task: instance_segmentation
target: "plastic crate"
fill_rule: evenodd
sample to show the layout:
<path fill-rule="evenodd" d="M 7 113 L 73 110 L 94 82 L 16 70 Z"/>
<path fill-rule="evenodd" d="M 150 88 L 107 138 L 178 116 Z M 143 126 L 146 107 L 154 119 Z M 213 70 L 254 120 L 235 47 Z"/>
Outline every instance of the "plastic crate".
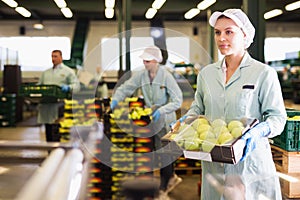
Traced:
<path fill-rule="evenodd" d="M 277 136 L 273 138 L 274 145 L 279 147 L 287 151 L 300 151 L 300 120 L 287 120 L 285 127 L 281 135 Z"/>
<path fill-rule="evenodd" d="M 22 96 L 29 99 L 30 101 L 38 103 L 52 103 L 56 102 L 60 99 L 67 99 L 71 97 L 70 94 L 71 93 L 65 93 L 61 91 L 61 87 L 60 87 L 56 85 L 22 85 L 20 88 L 19 92 L 20 96 Z"/>
<path fill-rule="evenodd" d="M 286 109 L 287 115 L 289 117 L 300 116 L 300 110 L 290 109 Z"/>

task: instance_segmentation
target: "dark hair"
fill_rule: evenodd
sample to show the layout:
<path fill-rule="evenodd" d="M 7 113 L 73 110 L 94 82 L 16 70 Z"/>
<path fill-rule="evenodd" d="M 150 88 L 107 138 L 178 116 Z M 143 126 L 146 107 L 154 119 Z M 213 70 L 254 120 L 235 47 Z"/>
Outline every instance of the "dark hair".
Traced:
<path fill-rule="evenodd" d="M 59 53 L 60 55 L 61 57 L 62 55 L 62 51 L 60 50 L 53 50 L 52 53 Z"/>

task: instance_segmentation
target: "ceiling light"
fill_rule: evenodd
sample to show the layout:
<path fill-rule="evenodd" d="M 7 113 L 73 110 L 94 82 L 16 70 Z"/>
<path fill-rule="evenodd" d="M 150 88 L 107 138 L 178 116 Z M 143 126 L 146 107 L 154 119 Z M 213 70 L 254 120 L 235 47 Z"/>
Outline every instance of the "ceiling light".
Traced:
<path fill-rule="evenodd" d="M 30 17 L 31 15 L 31 14 L 28 10 L 23 7 L 16 7 L 15 10 L 17 12 L 23 16 L 26 17 Z"/>
<path fill-rule="evenodd" d="M 105 11 L 105 17 L 109 19 L 113 18 L 114 14 L 114 9 L 112 8 L 106 8 Z"/>
<path fill-rule="evenodd" d="M 296 9 L 300 8 L 300 1 L 296 1 L 296 2 L 289 4 L 285 6 L 285 9 L 288 11 L 296 10 Z"/>
<path fill-rule="evenodd" d="M 157 12 L 157 10 L 153 8 L 149 8 L 146 13 L 145 16 L 147 19 L 152 19 L 155 15 Z"/>
<path fill-rule="evenodd" d="M 65 1 L 66 0 L 54 0 L 54 1 L 59 8 L 63 8 L 67 7 L 67 5 Z"/>
<path fill-rule="evenodd" d="M 272 10 L 268 12 L 267 11 L 264 15 L 264 19 L 269 19 L 282 14 L 283 12 L 283 11 L 279 9 L 275 9 L 273 10 Z"/>
<path fill-rule="evenodd" d="M 198 4 L 197 7 L 198 9 L 203 10 L 204 10 L 216 2 L 216 0 L 204 0 Z"/>
<path fill-rule="evenodd" d="M 73 14 L 71 10 L 67 7 L 65 8 L 61 8 L 61 11 L 66 18 L 72 18 Z"/>
<path fill-rule="evenodd" d="M 187 19 L 191 19 L 200 13 L 200 10 L 196 8 L 193 8 L 191 9 L 185 13 L 184 18 Z"/>
<path fill-rule="evenodd" d="M 152 8 L 153 8 L 157 10 L 161 8 L 166 1 L 167 0 L 155 0 L 152 4 Z"/>
<path fill-rule="evenodd" d="M 115 4 L 115 0 L 105 0 L 105 7 L 108 8 L 114 8 Z"/>
<path fill-rule="evenodd" d="M 17 7 L 18 5 L 18 3 L 13 0 L 2 0 L 4 3 L 13 8 Z"/>
<path fill-rule="evenodd" d="M 34 29 L 42 30 L 44 27 L 45 26 L 41 23 L 37 23 L 33 24 L 33 26 Z"/>

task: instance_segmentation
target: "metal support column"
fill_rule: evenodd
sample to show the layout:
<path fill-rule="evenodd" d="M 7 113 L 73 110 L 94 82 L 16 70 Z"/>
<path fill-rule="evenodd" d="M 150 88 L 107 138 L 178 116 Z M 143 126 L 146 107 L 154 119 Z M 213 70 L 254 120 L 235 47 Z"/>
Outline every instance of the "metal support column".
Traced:
<path fill-rule="evenodd" d="M 208 20 L 207 21 L 207 31 L 208 35 L 207 33 L 209 39 L 208 42 L 209 40 L 208 48 L 208 52 L 211 57 L 211 62 L 214 62 L 216 60 L 215 57 L 215 50 L 214 46 L 215 48 L 214 41 L 214 31 L 213 27 L 210 26 L 208 22 Z M 207 13 L 207 20 L 208 18 L 209 19 L 212 13 L 211 14 L 211 10 L 208 10 Z"/>
<path fill-rule="evenodd" d="M 123 2 L 124 7 L 125 19 L 125 32 L 126 56 L 126 70 L 124 71 L 129 72 L 131 70 L 130 53 L 130 47 L 131 29 L 131 20 L 132 22 L 131 10 L 132 0 L 124 0 Z"/>
<path fill-rule="evenodd" d="M 116 7 L 117 9 L 116 15 L 118 22 L 118 29 L 119 47 L 119 66 L 118 77 L 121 78 L 124 72 L 123 71 L 123 57 L 122 53 L 123 45 L 123 20 L 122 5 L 122 1 L 117 1 Z"/>
<path fill-rule="evenodd" d="M 253 44 L 250 46 L 248 50 L 252 57 L 262 62 L 264 62 L 264 50 L 265 30 L 265 20 L 263 16 L 265 11 L 266 4 L 266 0 L 243 0 L 243 9 L 248 16 L 250 20 L 254 26 L 256 31 L 255 30 L 255 35 Z"/>

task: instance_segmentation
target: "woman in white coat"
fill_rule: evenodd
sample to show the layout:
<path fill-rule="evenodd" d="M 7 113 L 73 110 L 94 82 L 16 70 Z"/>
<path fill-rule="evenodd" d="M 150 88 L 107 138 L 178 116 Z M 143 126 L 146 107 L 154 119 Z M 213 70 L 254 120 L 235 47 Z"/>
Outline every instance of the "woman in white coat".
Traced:
<path fill-rule="evenodd" d="M 247 16 L 241 9 L 229 9 L 222 12 L 214 12 L 209 19 L 209 23 L 214 29 L 214 38 L 217 46 L 221 54 L 225 56 L 223 60 L 204 67 L 197 77 L 197 88 L 194 101 L 190 109 L 185 117 L 189 115 L 205 115 L 209 120 L 222 119 L 228 122 L 234 119 L 240 119 L 244 117 L 251 118 L 256 118 L 261 122 L 245 134 L 242 138 L 246 144 L 243 157 L 236 165 L 222 163 L 202 161 L 202 176 L 201 199 L 208 200 L 233 199 L 245 199 L 249 200 L 260 199 L 282 200 L 279 181 L 272 158 L 271 150 L 268 139 L 282 133 L 286 120 L 286 114 L 280 86 L 276 71 L 272 68 L 252 58 L 246 50 L 253 41 L 255 30 Z M 219 184 L 215 188 L 215 180 L 218 180 Z"/>

